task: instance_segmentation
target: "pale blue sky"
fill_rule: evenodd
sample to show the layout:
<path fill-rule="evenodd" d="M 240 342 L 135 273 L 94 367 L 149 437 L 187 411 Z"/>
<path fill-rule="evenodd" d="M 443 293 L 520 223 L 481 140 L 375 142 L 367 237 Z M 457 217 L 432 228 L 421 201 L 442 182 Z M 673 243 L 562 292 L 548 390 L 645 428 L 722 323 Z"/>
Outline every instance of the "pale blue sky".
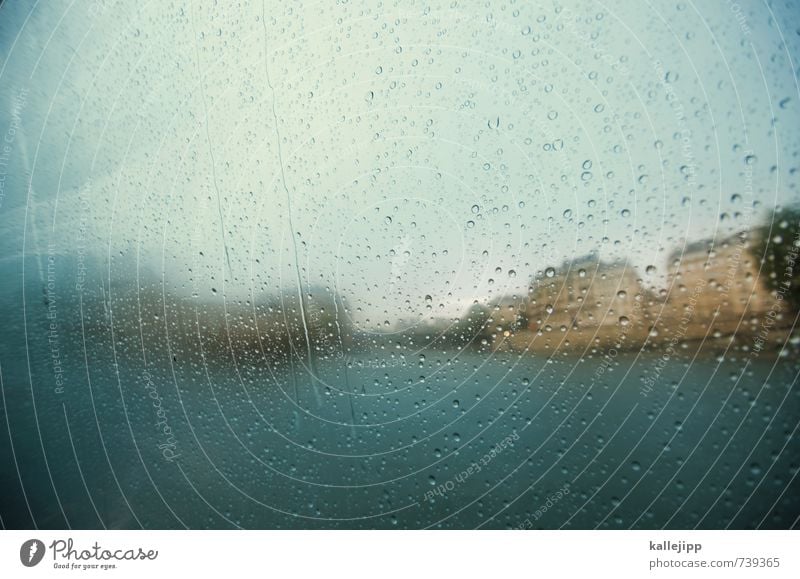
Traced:
<path fill-rule="evenodd" d="M 63 254 L 74 254 L 80 227 L 88 228 L 91 251 L 113 256 L 122 275 L 138 262 L 146 271 L 162 271 L 171 286 L 205 295 L 213 286 L 235 297 L 296 284 L 295 251 L 303 283 L 337 286 L 362 324 L 372 326 L 403 317 L 455 314 L 472 300 L 522 290 L 533 275 L 565 259 L 597 250 L 607 259 L 624 258 L 640 270 L 653 263 L 663 275 L 666 258 L 684 238 L 723 236 L 747 225 L 747 207 L 759 201 L 758 218 L 775 204 L 798 200 L 797 8 L 743 2 L 739 19 L 732 3 L 571 2 L 565 10 L 552 3 L 494 2 L 491 8 L 464 3 L 409 3 L 401 9 L 372 2 L 282 4 L 257 2 L 209 7 L 191 3 L 41 2 L 33 9 L 11 0 L 0 8 L 2 134 L 6 134 L 16 96 L 27 90 L 11 149 L 0 216 L 6 260 L 20 254 L 26 202 L 30 208 L 25 252 L 37 253 L 52 240 Z M 230 268 L 222 242 L 223 224 Z"/>

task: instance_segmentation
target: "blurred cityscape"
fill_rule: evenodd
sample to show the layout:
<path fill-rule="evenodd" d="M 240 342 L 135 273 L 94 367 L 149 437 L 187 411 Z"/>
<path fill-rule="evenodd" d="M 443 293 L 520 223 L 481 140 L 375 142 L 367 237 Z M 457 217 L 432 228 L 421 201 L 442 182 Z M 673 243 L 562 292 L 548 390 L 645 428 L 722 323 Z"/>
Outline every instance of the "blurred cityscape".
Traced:
<path fill-rule="evenodd" d="M 794 211 L 771 232 L 767 226 L 753 232 L 741 232 L 720 241 L 703 240 L 689 244 L 671 253 L 666 287 L 658 291 L 646 287 L 638 272 L 625 263 L 604 263 L 593 255 L 567 261 L 532 283 L 528 296 L 502 298 L 484 307 L 476 305 L 470 317 L 484 317 L 486 321 L 483 338 L 495 348 L 522 350 L 585 349 L 592 346 L 613 347 L 623 350 L 639 349 L 648 344 L 654 347 L 695 342 L 718 344 L 734 340 L 746 348 L 775 349 L 785 344 L 798 308 L 798 272 L 795 266 L 798 249 L 798 213 Z"/>
<path fill-rule="evenodd" d="M 667 345 L 686 347 L 692 343 L 716 346 L 733 342 L 744 348 L 777 349 L 786 344 L 798 306 L 798 273 L 795 267 L 799 242 L 800 211 L 790 210 L 768 225 L 719 240 L 699 240 L 672 251 L 665 287 L 657 289 L 643 281 L 647 278 L 626 262 L 606 263 L 593 254 L 565 261 L 531 280 L 527 295 L 509 295 L 493 299 L 477 300 L 459 316 L 398 320 L 383 332 L 365 332 L 352 323 L 345 298 L 326 286 L 266 295 L 258 300 L 225 300 L 223 296 L 203 301 L 161 295 L 159 286 L 141 288 L 136 302 L 121 296 L 115 304 L 105 304 L 97 316 L 113 309 L 117 322 L 127 317 L 147 335 L 147 344 L 159 344 L 179 356 L 196 358 L 226 356 L 258 366 L 268 359 L 276 368 L 292 362 L 313 367 L 315 360 L 345 359 L 356 353 L 379 350 L 404 352 L 431 347 L 541 352 L 583 352 L 596 347 L 635 350 L 645 347 L 656 350 Z"/>

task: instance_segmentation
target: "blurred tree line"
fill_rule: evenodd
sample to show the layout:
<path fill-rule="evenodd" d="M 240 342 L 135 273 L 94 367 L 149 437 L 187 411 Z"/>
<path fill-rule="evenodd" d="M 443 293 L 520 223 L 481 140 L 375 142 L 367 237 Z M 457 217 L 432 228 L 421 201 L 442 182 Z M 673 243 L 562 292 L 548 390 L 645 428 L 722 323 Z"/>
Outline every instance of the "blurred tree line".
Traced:
<path fill-rule="evenodd" d="M 775 210 L 762 226 L 758 228 L 755 238 L 754 254 L 763 264 L 767 288 L 772 292 L 777 292 L 782 294 L 793 315 L 800 311 L 800 204 L 797 204 Z"/>

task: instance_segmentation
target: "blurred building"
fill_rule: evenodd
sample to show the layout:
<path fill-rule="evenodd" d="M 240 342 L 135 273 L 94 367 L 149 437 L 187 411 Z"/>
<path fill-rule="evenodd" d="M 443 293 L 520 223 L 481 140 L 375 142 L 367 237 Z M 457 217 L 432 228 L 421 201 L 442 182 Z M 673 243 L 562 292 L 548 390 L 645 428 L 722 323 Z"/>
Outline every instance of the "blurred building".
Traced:
<path fill-rule="evenodd" d="M 695 339 L 707 336 L 716 337 L 752 331 L 761 318 L 774 304 L 765 282 L 765 272 L 760 271 L 760 262 L 753 254 L 753 237 L 742 231 L 720 241 L 704 240 L 691 243 L 673 252 L 669 258 L 668 299 L 661 319 L 681 321 L 678 326 L 673 326 L 673 333 L 680 331 L 681 337 Z"/>
<path fill-rule="evenodd" d="M 644 338 L 648 331 L 648 313 L 652 299 L 648 292 L 644 292 L 632 266 L 627 263 L 604 263 L 594 253 L 572 261 L 566 261 L 557 268 L 547 271 L 545 276 L 535 282 L 526 311 L 529 330 L 540 336 L 550 336 L 569 345 L 602 344 Z"/>

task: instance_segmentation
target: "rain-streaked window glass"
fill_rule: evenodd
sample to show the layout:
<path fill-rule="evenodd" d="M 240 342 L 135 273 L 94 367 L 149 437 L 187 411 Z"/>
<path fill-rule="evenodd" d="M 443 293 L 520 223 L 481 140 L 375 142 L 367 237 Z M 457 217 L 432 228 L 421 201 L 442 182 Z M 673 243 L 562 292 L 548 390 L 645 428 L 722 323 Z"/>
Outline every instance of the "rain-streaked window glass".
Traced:
<path fill-rule="evenodd" d="M 800 217 L 798 184 L 798 6 L 792 2 L 387 2 L 161 2 L 5 0 L 0 7 L 0 373 L 0 518 L 8 528 L 372 528 L 529 529 L 792 528 L 800 517 L 798 351 Z"/>

